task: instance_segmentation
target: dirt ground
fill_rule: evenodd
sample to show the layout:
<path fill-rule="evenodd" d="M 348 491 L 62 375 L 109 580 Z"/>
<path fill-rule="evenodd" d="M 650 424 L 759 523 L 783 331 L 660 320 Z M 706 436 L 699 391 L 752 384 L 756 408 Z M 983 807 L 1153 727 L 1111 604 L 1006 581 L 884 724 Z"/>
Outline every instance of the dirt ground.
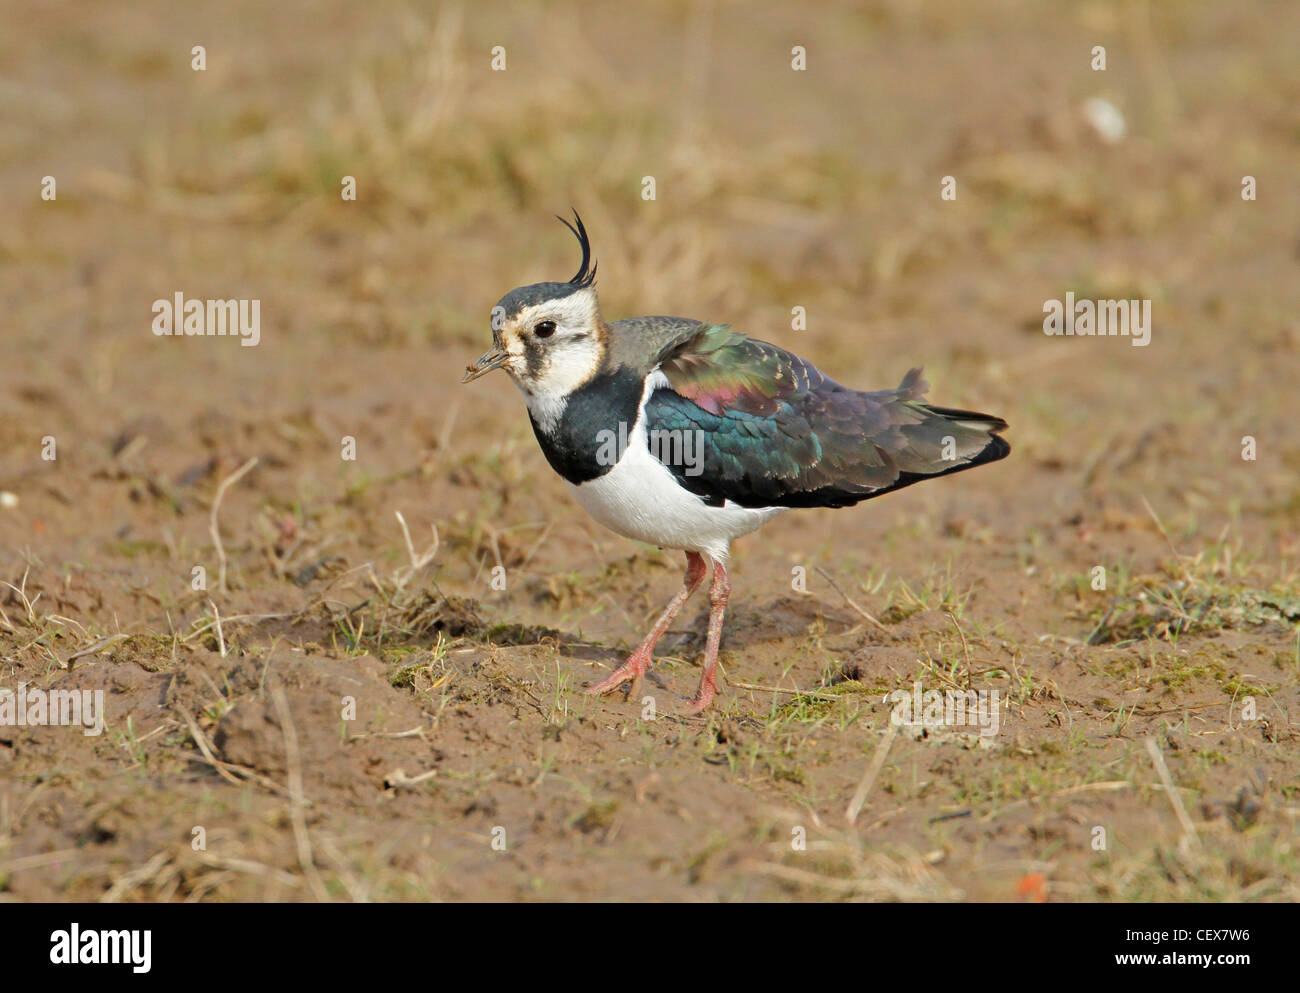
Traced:
<path fill-rule="evenodd" d="M 48 5 L 40 18 L 10 13 L 0 43 L 0 300 L 0 697 L 33 690 L 103 690 L 106 728 L 0 726 L 0 900 L 1295 900 L 1300 898 L 1300 437 L 1297 432 L 1300 5 L 1274 3 L 895 3 L 768 5 L 764 3 Z M 683 611 L 641 701 L 582 695 L 634 645 L 680 582 L 681 556 L 620 539 L 585 517 L 541 456 L 517 393 L 500 374 L 462 388 L 459 372 L 489 346 L 489 308 L 514 285 L 570 276 L 576 245 L 551 215 L 580 209 L 594 241 L 606 318 L 665 312 L 722 322 L 800 353 L 844 384 L 883 389 L 923 363 L 934 402 L 1004 415 L 1011 458 L 847 509 L 791 512 L 735 546 L 720 703 L 699 719 L 679 714 L 697 684 L 707 599 Z M 894 728 L 887 694 L 915 685 L 999 693 L 997 734 L 950 726 Z M 1065 296 L 1151 300 L 1152 340 L 1044 335 L 1043 305 Z M 260 300 L 260 342 L 153 334 L 153 301 L 185 297 Z"/>

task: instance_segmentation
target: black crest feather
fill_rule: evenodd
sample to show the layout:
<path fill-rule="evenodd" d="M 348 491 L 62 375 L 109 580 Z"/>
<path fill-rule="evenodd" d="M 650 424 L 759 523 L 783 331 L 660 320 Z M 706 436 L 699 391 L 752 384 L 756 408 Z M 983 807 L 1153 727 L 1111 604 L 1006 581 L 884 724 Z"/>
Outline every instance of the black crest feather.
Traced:
<path fill-rule="evenodd" d="M 574 235 L 579 241 L 582 251 L 582 257 L 580 269 L 568 282 L 579 287 L 588 287 L 593 284 L 596 276 L 597 266 L 591 263 L 591 245 L 583 223 L 575 208 L 573 214 L 576 227 L 568 221 L 562 217 L 556 216 Z"/>

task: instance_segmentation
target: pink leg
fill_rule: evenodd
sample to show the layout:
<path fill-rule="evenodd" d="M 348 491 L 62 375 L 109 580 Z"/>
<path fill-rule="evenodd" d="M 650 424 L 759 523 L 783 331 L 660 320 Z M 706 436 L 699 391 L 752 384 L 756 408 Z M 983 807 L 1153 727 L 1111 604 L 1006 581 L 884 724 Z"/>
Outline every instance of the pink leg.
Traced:
<path fill-rule="evenodd" d="M 709 595 L 710 601 L 710 612 L 703 673 L 696 697 L 688 707 L 688 713 L 698 714 L 707 709 L 718 691 L 714 679 L 724 615 L 731 591 L 731 587 L 725 567 L 721 562 L 715 562 L 712 582 Z"/>
<path fill-rule="evenodd" d="M 602 694 L 614 689 L 630 679 L 633 683 L 630 693 L 631 698 L 638 699 L 644 673 L 652 664 L 652 652 L 681 608 L 702 583 L 707 573 L 707 566 L 702 556 L 695 552 L 687 552 L 687 567 L 682 587 L 669 603 L 656 625 L 626 661 L 608 677 L 600 682 L 587 688 L 586 693 L 593 695 Z"/>

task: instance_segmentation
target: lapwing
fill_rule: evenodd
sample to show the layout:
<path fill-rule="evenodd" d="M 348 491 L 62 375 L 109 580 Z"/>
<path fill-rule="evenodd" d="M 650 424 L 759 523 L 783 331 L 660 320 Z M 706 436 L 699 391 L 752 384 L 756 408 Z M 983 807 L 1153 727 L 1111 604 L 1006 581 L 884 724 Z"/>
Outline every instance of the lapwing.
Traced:
<path fill-rule="evenodd" d="M 573 224 L 560 218 L 581 244 L 581 267 L 570 281 L 529 284 L 506 293 L 492 313 L 493 347 L 467 369 L 463 383 L 504 368 L 524 397 L 534 433 L 548 462 L 591 516 L 621 536 L 686 553 L 684 583 L 644 640 L 612 674 L 587 689 L 601 695 L 631 681 L 631 698 L 637 700 L 656 645 L 712 566 L 709 619 L 701 680 L 688 712 L 699 714 L 716 695 L 715 670 L 730 585 L 726 568 L 731 543 L 790 508 L 842 508 L 933 478 L 1003 459 L 1011 448 L 999 435 L 1008 425 L 1000 417 L 931 405 L 922 400 L 928 387 L 917 367 L 907 372 L 897 389 L 862 392 L 839 385 L 802 357 L 719 324 L 668 316 L 648 316 L 605 322 L 599 309 L 590 241 L 576 210 Z"/>

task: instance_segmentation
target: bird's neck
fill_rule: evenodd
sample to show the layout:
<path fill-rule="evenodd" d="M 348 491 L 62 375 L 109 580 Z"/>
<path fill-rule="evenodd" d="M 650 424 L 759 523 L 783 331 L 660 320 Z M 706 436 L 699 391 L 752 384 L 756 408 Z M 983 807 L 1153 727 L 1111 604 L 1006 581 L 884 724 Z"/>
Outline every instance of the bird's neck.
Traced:
<path fill-rule="evenodd" d="M 544 397 L 537 395 L 528 398 L 530 419 L 542 450 L 554 470 L 569 482 L 577 485 L 603 475 L 613 468 L 637 426 L 645 388 L 645 379 L 627 366 L 599 373 L 583 386 L 564 397 Z"/>

